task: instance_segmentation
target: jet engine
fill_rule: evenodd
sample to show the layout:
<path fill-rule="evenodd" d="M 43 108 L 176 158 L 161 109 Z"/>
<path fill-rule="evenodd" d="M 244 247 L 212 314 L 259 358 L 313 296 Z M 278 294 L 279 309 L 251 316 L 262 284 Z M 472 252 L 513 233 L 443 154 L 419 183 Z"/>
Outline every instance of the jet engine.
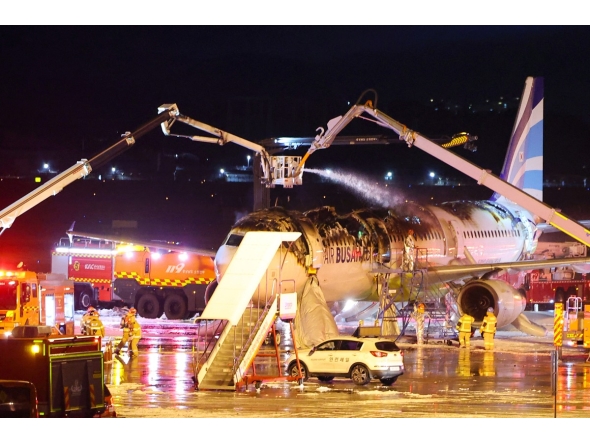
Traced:
<path fill-rule="evenodd" d="M 526 298 L 519 291 L 503 280 L 486 279 L 484 280 L 474 280 L 469 282 L 463 286 L 458 296 L 457 301 L 458 306 L 461 313 L 466 313 L 474 317 L 476 325 L 479 325 L 485 316 L 488 308 L 492 307 L 497 318 L 497 328 L 511 324 L 524 312 L 526 304 Z"/>

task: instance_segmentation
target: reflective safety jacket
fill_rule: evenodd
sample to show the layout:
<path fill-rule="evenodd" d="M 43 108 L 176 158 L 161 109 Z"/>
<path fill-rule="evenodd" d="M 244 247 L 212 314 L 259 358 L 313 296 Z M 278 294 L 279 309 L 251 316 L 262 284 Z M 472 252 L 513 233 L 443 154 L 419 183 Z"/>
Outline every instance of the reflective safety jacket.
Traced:
<path fill-rule="evenodd" d="M 476 320 L 471 316 L 467 314 L 463 314 L 457 323 L 457 330 L 460 332 L 471 332 L 472 323 Z"/>
<path fill-rule="evenodd" d="M 132 315 L 128 315 L 127 318 L 127 324 L 130 331 L 130 336 L 134 337 L 135 338 L 141 338 L 141 327 L 134 316 Z"/>
<path fill-rule="evenodd" d="M 496 317 L 493 313 L 489 312 L 488 312 L 484 318 L 480 329 L 482 334 L 485 333 L 495 333 L 496 331 L 497 318 Z"/>

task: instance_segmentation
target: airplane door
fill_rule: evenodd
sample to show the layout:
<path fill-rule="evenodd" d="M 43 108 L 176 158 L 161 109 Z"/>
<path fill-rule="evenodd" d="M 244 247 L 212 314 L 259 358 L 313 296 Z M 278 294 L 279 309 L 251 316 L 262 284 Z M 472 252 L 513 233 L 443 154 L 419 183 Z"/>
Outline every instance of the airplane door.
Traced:
<path fill-rule="evenodd" d="M 456 221 L 451 221 L 449 222 L 451 234 L 453 238 L 451 243 L 448 247 L 448 251 L 449 255 L 452 254 L 456 258 L 463 255 L 464 243 L 463 239 L 462 232 L 459 225 Z M 453 249 L 453 243 L 454 245 L 454 252 Z"/>

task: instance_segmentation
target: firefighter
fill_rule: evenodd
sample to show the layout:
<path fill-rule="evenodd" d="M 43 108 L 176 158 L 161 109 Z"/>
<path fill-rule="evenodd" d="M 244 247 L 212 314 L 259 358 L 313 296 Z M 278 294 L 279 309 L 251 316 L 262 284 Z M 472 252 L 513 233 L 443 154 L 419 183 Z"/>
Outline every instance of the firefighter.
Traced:
<path fill-rule="evenodd" d="M 469 348 L 470 346 L 470 338 L 472 333 L 471 328 L 472 324 L 475 320 L 474 318 L 466 313 L 464 313 L 460 318 L 457 323 L 457 329 L 459 334 L 459 338 L 460 348 L 464 347 Z"/>
<path fill-rule="evenodd" d="M 496 330 L 497 319 L 494 314 L 494 310 L 492 307 L 488 307 L 486 315 L 481 325 L 480 332 L 484 339 L 484 346 L 485 350 L 493 350 L 494 344 L 494 338 Z"/>
<path fill-rule="evenodd" d="M 87 335 L 97 335 L 104 338 L 105 334 L 105 330 L 104 325 L 100 319 L 100 314 L 94 307 L 90 306 L 87 311 L 84 315 L 81 320 L 81 333 Z"/>
<path fill-rule="evenodd" d="M 403 269 L 403 271 L 409 272 L 413 272 L 414 268 L 415 244 L 413 236 L 414 232 L 412 229 L 409 229 L 406 237 L 404 241 Z"/>
<path fill-rule="evenodd" d="M 130 357 L 138 357 L 138 343 L 141 338 L 141 327 L 136 318 L 136 309 L 132 307 L 129 311 L 128 317 L 129 333 L 131 337 L 131 350 Z"/>
<path fill-rule="evenodd" d="M 121 319 L 120 323 L 120 327 L 123 331 L 123 334 L 121 340 L 115 349 L 114 354 L 118 355 L 123 347 L 128 343 L 129 339 L 130 331 L 128 319 L 130 314 L 131 310 L 124 314 Z"/>
<path fill-rule="evenodd" d="M 422 346 L 424 343 L 424 330 L 425 318 L 430 316 L 425 311 L 425 303 L 418 303 L 415 307 L 411 317 L 415 320 L 416 324 L 416 328 L 417 344 Z"/>

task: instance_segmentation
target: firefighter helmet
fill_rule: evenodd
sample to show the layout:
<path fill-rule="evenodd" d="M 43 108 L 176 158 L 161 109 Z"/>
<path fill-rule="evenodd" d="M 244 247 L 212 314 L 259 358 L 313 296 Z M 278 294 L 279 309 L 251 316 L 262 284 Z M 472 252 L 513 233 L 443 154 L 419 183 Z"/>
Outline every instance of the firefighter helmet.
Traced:
<path fill-rule="evenodd" d="M 132 315 L 134 315 L 138 312 L 137 311 L 136 309 L 132 307 L 129 311 L 128 313 Z"/>
<path fill-rule="evenodd" d="M 88 313 L 92 312 L 97 310 L 92 306 L 89 306 L 87 309 L 87 310 Z"/>
<path fill-rule="evenodd" d="M 424 313 L 425 311 L 425 305 L 423 303 L 419 303 L 417 307 L 417 308 L 420 313 Z"/>
<path fill-rule="evenodd" d="M 495 310 L 491 307 L 490 306 L 487 310 L 488 313 L 493 313 L 494 311 Z"/>

